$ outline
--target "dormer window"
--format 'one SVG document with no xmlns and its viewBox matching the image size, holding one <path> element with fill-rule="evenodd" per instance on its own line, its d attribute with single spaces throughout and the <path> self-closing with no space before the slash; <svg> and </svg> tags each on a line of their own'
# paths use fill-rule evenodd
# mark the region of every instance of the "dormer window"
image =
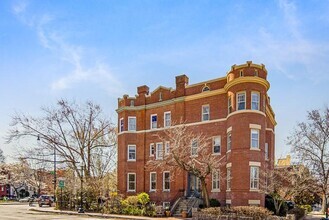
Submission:
<svg viewBox="0 0 329 220">
<path fill-rule="evenodd" d="M 202 90 L 202 92 L 210 91 L 210 88 L 208 86 L 204 86 Z"/>
<path fill-rule="evenodd" d="M 243 77 L 244 75 L 242 70 L 240 70 L 240 77 Z"/>
<path fill-rule="evenodd" d="M 162 92 L 160 92 L 159 95 L 159 101 L 162 101 Z"/>
<path fill-rule="evenodd" d="M 130 102 L 130 106 L 134 106 L 134 100 L 131 100 Z"/>
<path fill-rule="evenodd" d="M 254 72 L 254 76 L 258 77 L 258 70 L 255 70 Z"/>
</svg>

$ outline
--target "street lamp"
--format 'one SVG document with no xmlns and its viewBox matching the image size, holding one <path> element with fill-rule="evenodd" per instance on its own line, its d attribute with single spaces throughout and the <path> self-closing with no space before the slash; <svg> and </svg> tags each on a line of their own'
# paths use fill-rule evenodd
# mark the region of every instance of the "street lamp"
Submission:
<svg viewBox="0 0 329 220">
<path fill-rule="evenodd" d="M 56 147 L 57 146 L 53 145 L 54 151 L 54 169 L 53 178 L 53 182 L 54 186 L 53 184 L 54 196 L 54 201 L 56 204 L 56 186 L 57 182 L 56 169 Z M 37 137 L 37 141 L 40 141 L 40 137 L 39 134 Z"/>
<path fill-rule="evenodd" d="M 80 180 L 81 184 L 80 193 L 80 206 L 78 210 L 78 213 L 84 213 L 83 204 L 83 172 L 84 164 L 82 161 L 81 169 Z"/>
</svg>

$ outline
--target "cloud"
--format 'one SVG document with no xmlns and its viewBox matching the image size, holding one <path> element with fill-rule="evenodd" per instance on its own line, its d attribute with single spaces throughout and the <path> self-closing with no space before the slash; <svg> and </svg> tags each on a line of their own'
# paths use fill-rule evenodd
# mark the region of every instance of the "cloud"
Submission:
<svg viewBox="0 0 329 220">
<path fill-rule="evenodd" d="M 117 96 L 123 93 L 121 90 L 122 86 L 120 81 L 116 79 L 116 78 L 108 66 L 97 58 L 95 55 L 87 55 L 89 54 L 84 52 L 89 49 L 81 45 L 76 45 L 69 42 L 65 36 L 65 32 L 57 30 L 52 23 L 56 23 L 56 18 L 48 13 L 40 14 L 35 14 L 32 16 L 25 10 L 27 6 L 27 2 L 22 2 L 13 6 L 13 12 L 19 19 L 23 23 L 31 27 L 36 32 L 40 45 L 51 52 L 56 57 L 64 63 L 68 64 L 67 71 L 60 77 L 50 84 L 51 88 L 56 91 L 64 90 L 79 86 L 80 83 L 91 82 L 107 91 L 110 95 Z"/>
<path fill-rule="evenodd" d="M 13 5 L 12 9 L 14 14 L 17 15 L 18 15 L 25 12 L 26 9 L 28 5 L 28 2 L 26 1 L 22 1 L 18 3 L 14 5 Z"/>
</svg>

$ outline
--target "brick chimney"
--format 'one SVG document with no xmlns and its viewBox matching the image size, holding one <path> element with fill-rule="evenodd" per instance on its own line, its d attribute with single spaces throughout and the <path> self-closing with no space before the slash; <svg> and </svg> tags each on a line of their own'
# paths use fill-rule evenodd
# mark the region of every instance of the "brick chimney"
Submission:
<svg viewBox="0 0 329 220">
<path fill-rule="evenodd" d="M 189 78 L 184 74 L 185 75 L 176 76 L 176 97 L 180 97 L 185 95 L 185 88 L 188 84 Z"/>
</svg>

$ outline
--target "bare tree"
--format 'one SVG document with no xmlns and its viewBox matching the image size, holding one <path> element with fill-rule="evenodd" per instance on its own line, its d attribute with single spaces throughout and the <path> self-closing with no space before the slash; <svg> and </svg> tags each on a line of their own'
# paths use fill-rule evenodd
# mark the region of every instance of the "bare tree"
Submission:
<svg viewBox="0 0 329 220">
<path fill-rule="evenodd" d="M 17 196 L 19 197 L 20 195 L 18 191 L 18 189 L 19 189 L 23 187 L 29 186 L 29 181 L 31 177 L 31 171 L 29 167 L 26 162 L 23 161 L 25 160 L 21 160 L 20 162 L 12 164 L 1 164 L 0 167 L 0 183 L 10 185 L 15 191 Z"/>
<path fill-rule="evenodd" d="M 206 185 L 206 180 L 208 176 L 212 174 L 213 171 L 219 171 L 219 170 L 223 156 L 216 156 L 212 155 L 212 139 L 187 127 L 182 124 L 170 128 L 163 131 L 163 135 L 158 135 L 158 138 L 165 142 L 169 141 L 170 145 L 169 152 L 161 152 L 157 152 L 159 157 L 147 162 L 146 169 L 152 170 L 150 169 L 168 170 L 174 172 L 188 172 L 199 178 L 201 184 L 202 194 L 205 206 L 209 208 L 209 197 Z"/>
<path fill-rule="evenodd" d="M 294 152 L 299 159 L 304 163 L 315 177 L 320 185 L 324 202 L 323 203 L 323 209 L 326 210 L 328 189 L 329 167 L 329 109 L 327 106 L 322 113 L 320 110 L 313 110 L 307 113 L 307 121 L 305 122 L 298 123 L 292 135 L 288 139 L 288 144 L 292 146 Z"/>
<path fill-rule="evenodd" d="M 290 201 L 295 201 L 295 198 L 309 192 L 316 192 L 316 184 L 313 177 L 310 174 L 308 170 L 305 166 L 301 165 L 293 165 L 289 166 L 276 167 L 272 172 L 267 173 L 268 180 L 268 184 L 266 186 L 266 193 L 272 197 L 274 205 L 275 213 L 277 215 L 279 215 L 280 210 L 285 201 L 292 200 Z"/>
<path fill-rule="evenodd" d="M 116 152 L 116 129 L 114 125 L 102 115 L 101 107 L 92 102 L 88 102 L 84 105 L 79 105 L 73 102 L 69 102 L 65 100 L 59 100 L 57 106 L 49 108 L 45 107 L 41 109 L 42 114 L 38 117 L 17 113 L 12 118 L 12 128 L 9 132 L 7 139 L 8 143 L 26 138 L 27 139 L 31 138 L 40 140 L 38 146 L 32 149 L 36 153 L 35 157 L 28 155 L 30 159 L 38 159 L 40 155 L 49 155 L 46 161 L 53 162 L 52 155 L 57 154 L 56 161 L 65 163 L 77 173 L 80 179 L 83 176 L 79 170 L 82 164 L 86 178 L 96 174 L 93 169 L 96 169 L 93 159 L 97 154 L 102 160 L 103 165 L 96 168 L 108 169 L 110 161 L 115 161 Z"/>
<path fill-rule="evenodd" d="M 0 163 L 5 163 L 5 155 L 4 157 L 3 152 L 1 148 L 0 149 Z"/>
</svg>

